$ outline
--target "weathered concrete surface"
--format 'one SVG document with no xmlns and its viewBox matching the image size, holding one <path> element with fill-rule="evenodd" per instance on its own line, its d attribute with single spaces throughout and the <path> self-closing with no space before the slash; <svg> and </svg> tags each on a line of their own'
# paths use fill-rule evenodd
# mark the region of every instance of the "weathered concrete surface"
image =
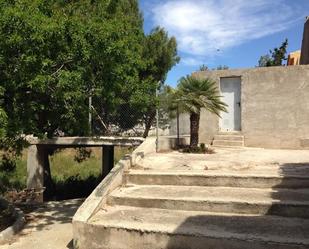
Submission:
<svg viewBox="0 0 309 249">
<path fill-rule="evenodd" d="M 266 174 L 278 173 L 283 174 L 287 171 L 296 173 L 302 168 L 301 172 L 305 174 L 309 172 L 309 150 L 280 150 L 272 149 L 250 148 L 245 147 L 243 148 L 215 148 L 215 154 L 187 154 L 177 152 L 161 153 L 153 153 L 139 161 L 135 167 L 136 169 L 155 170 L 183 170 L 189 171 L 200 170 L 231 170 L 245 173 L 252 170 Z"/>
<path fill-rule="evenodd" d="M 292 167 L 298 169 L 288 172 L 282 168 L 282 170 L 286 172 L 283 174 L 273 170 L 274 166 L 267 167 L 251 168 L 235 170 L 224 169 L 214 170 L 204 170 L 132 170 L 124 175 L 127 185 L 152 185 L 197 186 L 218 186 L 227 187 L 250 188 L 289 188 L 293 189 L 304 188 L 309 188 L 309 177 L 307 174 L 309 166 L 297 167 Z"/>
<path fill-rule="evenodd" d="M 151 249 L 160 249 L 164 248 L 173 249 L 215 249 L 219 248 L 238 249 L 250 248 L 257 249 L 303 249 L 308 248 L 309 244 L 309 220 L 303 219 L 295 219 L 271 216 L 264 216 L 244 215 L 217 213 L 200 212 L 147 208 L 135 208 L 123 206 L 115 206 L 111 207 L 107 206 L 99 212 L 91 219 L 91 223 L 85 231 L 86 236 L 92 236 L 93 240 L 89 241 L 86 248 L 119 249 L 134 248 Z"/>
<path fill-rule="evenodd" d="M 301 150 L 267 150 L 251 148 L 231 149 L 216 149 L 216 154 L 207 155 L 203 154 L 182 154 L 177 152 L 165 153 L 151 153 L 141 158 L 123 173 L 123 184 L 104 197 L 104 204 L 100 206 L 86 222 L 73 224 L 79 235 L 77 249 L 129 249 L 133 248 L 156 249 L 239 249 L 247 248 L 260 249 L 304 249 L 309 247 L 309 220 L 301 218 L 309 216 L 309 151 Z"/>
<path fill-rule="evenodd" d="M 47 151 L 45 147 L 40 145 L 30 145 L 28 149 L 27 162 L 27 188 L 30 189 L 36 189 L 38 193 L 41 193 L 37 196 L 35 201 L 39 202 L 43 202 L 44 196 L 43 197 L 44 179 L 44 170 L 46 169 L 48 162 L 48 156 Z"/>
<path fill-rule="evenodd" d="M 303 38 L 302 43 L 301 54 L 300 63 L 301 65 L 305 65 L 309 64 L 309 19 L 307 16 L 306 21 L 304 27 Z"/>
<path fill-rule="evenodd" d="M 141 207 L 148 208 L 146 207 L 174 210 L 201 211 L 244 214 L 267 215 L 277 215 L 291 217 L 309 218 L 309 189 L 293 190 L 280 189 L 279 191 L 270 189 L 242 188 L 221 187 L 179 186 L 154 186 L 156 185 L 142 186 L 129 186 L 126 188 L 122 188 L 112 193 L 109 198 L 108 204 L 115 206 L 115 205 Z"/>
<path fill-rule="evenodd" d="M 212 145 L 218 147 L 243 147 L 244 145 L 244 136 L 240 134 L 233 134 L 225 133 L 223 134 L 219 134 L 214 136 L 214 139 Z"/>
<path fill-rule="evenodd" d="M 26 137 L 27 141 L 31 144 L 50 145 L 77 146 L 101 146 L 105 145 L 122 146 L 137 146 L 141 144 L 145 139 L 140 137 L 58 137 L 50 139 L 45 139 L 41 140 L 36 137 L 28 136 Z"/>
<path fill-rule="evenodd" d="M 44 155 L 45 151 L 44 148 L 40 147 L 36 145 L 32 145 L 28 148 L 27 165 L 27 175 L 28 173 L 27 182 L 27 188 L 32 188 L 39 189 L 43 187 L 44 183 L 44 167 L 45 159 Z"/>
<path fill-rule="evenodd" d="M 47 203 L 37 210 L 27 216 L 28 222 L 25 227 L 15 238 L 10 244 L 0 246 L 1 249 L 62 249 L 73 248 L 72 239 L 72 223 L 71 225 L 72 218 L 77 209 L 81 204 L 83 200 L 66 200 L 68 201 L 53 202 Z"/>
<path fill-rule="evenodd" d="M 190 134 L 190 119 L 188 114 L 184 113 L 180 113 L 179 116 L 179 135 L 186 135 Z M 171 135 L 176 135 L 177 133 L 177 120 L 172 118 L 170 126 L 171 124 L 171 126 L 169 131 Z"/>
<path fill-rule="evenodd" d="M 210 78 L 216 81 L 218 86 L 222 77 L 241 77 L 241 121 L 242 133 L 245 137 L 245 146 L 268 148 L 279 148 L 304 149 L 304 145 L 308 144 L 309 134 L 309 117 L 307 114 L 309 111 L 309 66 L 304 66 L 260 68 L 232 70 L 206 71 L 193 73 L 194 77 L 203 78 Z M 206 143 L 210 143 L 219 130 L 219 118 L 209 112 L 203 111 L 201 116 L 200 125 L 200 142 Z"/>
</svg>

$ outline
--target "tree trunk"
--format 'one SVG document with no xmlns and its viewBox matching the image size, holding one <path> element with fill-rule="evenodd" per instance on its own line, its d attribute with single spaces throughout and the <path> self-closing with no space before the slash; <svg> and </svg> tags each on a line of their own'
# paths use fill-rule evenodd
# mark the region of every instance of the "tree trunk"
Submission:
<svg viewBox="0 0 309 249">
<path fill-rule="evenodd" d="M 199 129 L 200 113 L 191 113 L 190 116 L 190 147 L 196 147 L 198 146 L 199 138 Z"/>
<path fill-rule="evenodd" d="M 156 111 L 154 110 L 153 112 L 152 110 L 148 117 L 146 121 L 145 122 L 145 130 L 143 134 L 143 138 L 146 138 L 147 137 L 153 123 L 153 121 L 156 115 Z"/>
</svg>

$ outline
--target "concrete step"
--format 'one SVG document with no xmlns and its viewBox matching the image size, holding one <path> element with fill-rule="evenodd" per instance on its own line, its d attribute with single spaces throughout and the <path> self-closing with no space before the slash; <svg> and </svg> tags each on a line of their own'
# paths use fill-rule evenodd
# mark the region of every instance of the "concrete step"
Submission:
<svg viewBox="0 0 309 249">
<path fill-rule="evenodd" d="M 160 249 L 164 248 L 173 249 L 242 249 L 246 248 L 259 249 L 302 249 L 309 248 L 309 220 L 305 219 L 289 218 L 270 216 L 255 216 L 231 214 L 169 210 L 149 208 L 138 208 L 122 206 L 112 206 L 101 210 L 93 216 L 84 229 L 84 236 L 83 240 L 89 244 L 84 248 L 101 249 Z"/>
<path fill-rule="evenodd" d="M 214 140 L 220 140 L 235 141 L 244 141 L 244 136 L 240 135 L 215 135 Z"/>
<path fill-rule="evenodd" d="M 240 131 L 220 131 L 219 130 L 218 135 L 242 135 L 244 134 Z"/>
<path fill-rule="evenodd" d="M 309 188 L 309 176 L 305 175 L 288 174 L 282 175 L 275 172 L 269 172 L 269 168 L 263 169 L 259 170 L 220 170 L 188 171 L 190 170 L 182 171 L 176 171 L 132 170 L 125 174 L 125 180 L 127 184 L 144 185 L 160 185 L 195 186 L 215 186 L 232 187 L 255 188 L 299 188 Z"/>
<path fill-rule="evenodd" d="M 213 146 L 232 146 L 242 147 L 244 146 L 244 142 L 242 139 L 242 141 L 226 140 L 214 140 L 213 142 Z"/>
<path fill-rule="evenodd" d="M 256 214 L 260 215 L 264 214 L 291 217 L 309 218 L 309 189 L 300 189 L 296 190 L 286 189 L 268 189 L 216 187 L 178 186 L 137 185 L 134 185 L 121 188 L 111 193 L 108 200 L 109 205 L 117 205 L 132 206 L 150 208 L 158 208 L 174 210 L 202 211 L 213 212 L 235 213 L 246 214 Z"/>
</svg>

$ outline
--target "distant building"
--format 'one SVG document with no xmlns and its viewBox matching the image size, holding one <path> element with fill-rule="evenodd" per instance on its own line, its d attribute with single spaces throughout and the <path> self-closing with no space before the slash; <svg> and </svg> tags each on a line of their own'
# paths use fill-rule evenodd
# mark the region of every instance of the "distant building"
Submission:
<svg viewBox="0 0 309 249">
<path fill-rule="evenodd" d="M 306 20 L 304 28 L 303 38 L 302 43 L 301 55 L 300 62 L 301 65 L 305 65 L 309 64 L 309 17 L 307 17 Z"/>
<path fill-rule="evenodd" d="M 287 65 L 290 66 L 296 65 L 300 65 L 301 50 L 296 50 L 298 51 L 291 52 L 288 56 Z"/>
</svg>

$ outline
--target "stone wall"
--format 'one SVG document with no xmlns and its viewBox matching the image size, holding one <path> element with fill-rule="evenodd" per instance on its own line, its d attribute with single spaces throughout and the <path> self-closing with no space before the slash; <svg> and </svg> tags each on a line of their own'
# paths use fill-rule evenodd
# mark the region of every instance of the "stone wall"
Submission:
<svg viewBox="0 0 309 249">
<path fill-rule="evenodd" d="M 241 114 L 241 121 L 242 133 L 245 137 L 245 145 L 253 147 L 276 148 L 291 148 L 293 149 L 309 147 L 309 66 L 297 66 L 285 67 L 280 67 L 256 68 L 250 69 L 230 70 L 206 71 L 193 73 L 194 76 L 200 78 L 211 78 L 217 82 L 219 87 L 220 77 L 241 77 L 241 103 L 242 107 Z M 206 143 L 210 143 L 219 130 L 219 118 L 207 111 L 203 111 L 201 116 L 200 127 L 200 142 Z"/>
</svg>

